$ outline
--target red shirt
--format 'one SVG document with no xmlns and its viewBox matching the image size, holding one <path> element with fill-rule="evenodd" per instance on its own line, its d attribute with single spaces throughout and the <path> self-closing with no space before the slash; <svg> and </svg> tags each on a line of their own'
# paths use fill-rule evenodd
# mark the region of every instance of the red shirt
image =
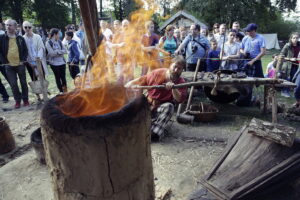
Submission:
<svg viewBox="0 0 300 200">
<path fill-rule="evenodd" d="M 166 80 L 166 72 L 169 70 L 165 68 L 162 68 L 154 70 L 153 71 L 146 75 L 141 77 L 141 81 L 139 84 L 144 86 L 161 85 L 162 85 L 168 82 L 168 80 Z M 148 90 L 148 97 L 150 97 L 150 99 L 159 101 L 160 104 L 167 102 L 174 102 L 175 98 L 174 100 L 172 93 L 172 90 L 162 89 L 150 89 L 152 90 Z M 181 96 L 179 103 L 183 102 L 186 98 L 187 94 L 187 88 L 179 88 L 178 91 L 180 92 Z M 177 80 L 172 82 L 175 84 L 185 83 L 185 80 L 181 77 Z"/>
</svg>

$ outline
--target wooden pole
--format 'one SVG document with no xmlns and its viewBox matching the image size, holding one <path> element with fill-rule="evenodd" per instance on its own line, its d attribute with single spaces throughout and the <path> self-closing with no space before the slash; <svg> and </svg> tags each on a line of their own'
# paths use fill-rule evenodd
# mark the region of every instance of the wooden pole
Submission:
<svg viewBox="0 0 300 200">
<path fill-rule="evenodd" d="M 99 27 L 97 11 L 97 5 L 95 0 L 79 0 L 79 4 L 82 18 L 89 47 L 90 51 L 90 54 L 93 56 L 96 52 L 97 51 L 97 47 L 100 43 L 101 42 L 99 34 Z"/>
<path fill-rule="evenodd" d="M 188 110 L 191 103 L 194 90 L 194 87 L 196 86 L 192 86 L 190 90 L 190 92 L 187 103 L 186 110 L 186 111 Z M 198 58 L 197 63 L 193 79 L 194 83 L 197 79 L 198 72 L 200 67 L 201 59 L 199 59 Z"/>
<path fill-rule="evenodd" d="M 223 80 L 221 79 L 218 83 L 218 85 L 235 85 L 233 84 L 248 85 L 250 84 L 255 85 L 270 85 L 279 84 L 283 82 L 282 80 L 271 79 L 265 78 L 249 78 L 247 79 L 237 79 Z M 179 84 L 174 85 L 173 88 L 182 88 L 196 86 L 213 86 L 215 85 L 215 81 L 211 80 L 205 81 L 207 80 L 200 80 L 202 81 L 191 82 Z M 131 87 L 131 88 L 138 89 L 164 89 L 165 87 L 165 85 L 145 86 L 143 86 L 136 85 Z"/>
</svg>

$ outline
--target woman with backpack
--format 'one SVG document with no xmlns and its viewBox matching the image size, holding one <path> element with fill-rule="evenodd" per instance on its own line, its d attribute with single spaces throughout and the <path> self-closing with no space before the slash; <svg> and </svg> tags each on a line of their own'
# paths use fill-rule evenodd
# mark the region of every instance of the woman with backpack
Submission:
<svg viewBox="0 0 300 200">
<path fill-rule="evenodd" d="M 161 37 L 159 41 L 159 46 L 164 52 L 163 51 L 164 63 L 164 67 L 169 67 L 171 63 L 171 56 L 176 50 L 178 45 L 177 44 L 177 39 L 174 35 L 174 29 L 175 29 L 173 25 L 168 25 L 166 28 L 165 32 L 165 36 Z"/>
<path fill-rule="evenodd" d="M 47 58 L 51 68 L 53 71 L 55 78 L 57 87 L 61 93 L 66 92 L 67 92 L 66 71 L 66 62 L 63 54 L 67 54 L 67 50 L 64 47 L 62 43 L 59 39 L 59 29 L 53 27 L 50 31 L 50 38 L 46 43 L 47 54 Z"/>
</svg>

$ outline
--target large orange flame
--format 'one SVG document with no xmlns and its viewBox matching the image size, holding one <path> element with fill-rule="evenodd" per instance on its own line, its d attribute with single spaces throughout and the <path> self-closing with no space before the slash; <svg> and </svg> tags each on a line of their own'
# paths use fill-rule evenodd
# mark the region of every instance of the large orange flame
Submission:
<svg viewBox="0 0 300 200">
<path fill-rule="evenodd" d="M 66 94 L 57 97 L 59 107 L 64 114 L 74 117 L 100 115 L 120 110 L 130 99 L 126 94 L 125 88 L 123 86 L 124 82 L 131 80 L 134 76 L 134 70 L 138 67 L 148 66 L 153 69 L 157 66 L 153 64 L 153 59 L 145 54 L 142 50 L 141 45 L 141 41 L 142 35 L 146 33 L 145 26 L 145 22 L 150 20 L 153 14 L 155 7 L 150 0 L 143 2 L 139 0 L 139 4 L 147 3 L 149 11 L 142 8 L 131 14 L 129 27 L 118 36 L 113 40 L 120 42 L 124 42 L 124 46 L 118 49 L 117 58 L 122 65 L 123 82 L 117 81 L 115 73 L 111 73 L 115 67 L 110 55 L 106 55 L 105 49 L 107 44 L 103 42 L 98 48 L 96 54 L 92 57 L 93 66 L 87 73 L 82 76 L 82 84 L 80 88 Z"/>
</svg>

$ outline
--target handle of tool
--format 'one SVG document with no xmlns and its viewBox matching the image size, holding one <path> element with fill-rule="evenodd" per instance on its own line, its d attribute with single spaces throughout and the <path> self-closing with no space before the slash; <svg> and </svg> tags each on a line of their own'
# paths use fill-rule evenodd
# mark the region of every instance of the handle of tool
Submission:
<svg viewBox="0 0 300 200">
<path fill-rule="evenodd" d="M 188 110 L 191 103 L 194 90 L 194 86 L 192 86 L 190 91 L 188 100 L 186 108 L 186 112 Z M 197 79 L 197 75 L 200 67 L 201 61 L 201 59 L 198 59 L 196 67 L 195 72 L 193 79 L 194 83 Z"/>
</svg>

